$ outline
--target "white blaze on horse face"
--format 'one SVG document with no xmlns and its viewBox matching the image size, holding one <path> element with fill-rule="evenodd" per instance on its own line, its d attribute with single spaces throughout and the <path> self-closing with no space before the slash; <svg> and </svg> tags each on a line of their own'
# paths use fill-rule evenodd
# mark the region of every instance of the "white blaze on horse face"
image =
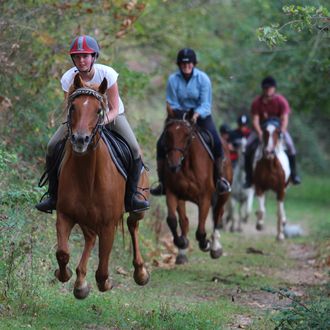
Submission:
<svg viewBox="0 0 330 330">
<path fill-rule="evenodd" d="M 273 125 L 268 125 L 267 128 L 268 133 L 269 131 L 269 136 L 267 145 L 265 149 L 269 154 L 273 152 L 275 148 L 274 138 L 273 135 L 276 129 L 277 128 Z"/>
</svg>

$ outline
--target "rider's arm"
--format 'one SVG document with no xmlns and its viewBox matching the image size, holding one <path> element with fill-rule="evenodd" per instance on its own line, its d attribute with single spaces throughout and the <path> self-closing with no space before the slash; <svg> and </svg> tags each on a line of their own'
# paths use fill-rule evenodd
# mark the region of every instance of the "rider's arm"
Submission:
<svg viewBox="0 0 330 330">
<path fill-rule="evenodd" d="M 288 124 L 289 118 L 289 114 L 287 113 L 283 114 L 282 113 L 281 120 L 281 130 L 283 133 L 286 132 Z"/>
<path fill-rule="evenodd" d="M 107 95 L 109 112 L 106 114 L 105 119 L 105 124 L 107 124 L 113 121 L 117 116 L 119 112 L 119 98 L 118 85 L 116 81 L 111 87 L 107 89 Z"/>
<path fill-rule="evenodd" d="M 260 126 L 260 120 L 259 115 L 255 114 L 253 114 L 252 119 L 252 123 L 253 127 L 257 133 L 259 137 L 262 137 L 262 130 Z"/>
</svg>

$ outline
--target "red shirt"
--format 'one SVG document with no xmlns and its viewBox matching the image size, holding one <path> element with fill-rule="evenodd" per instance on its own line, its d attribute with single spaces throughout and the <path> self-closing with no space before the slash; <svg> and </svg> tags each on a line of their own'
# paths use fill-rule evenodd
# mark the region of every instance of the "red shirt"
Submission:
<svg viewBox="0 0 330 330">
<path fill-rule="evenodd" d="M 260 120 L 261 122 L 269 118 L 275 117 L 280 118 L 284 114 L 289 114 L 291 111 L 289 104 L 285 97 L 279 94 L 275 94 L 272 98 L 267 100 L 267 104 L 264 100 L 262 95 L 257 96 L 254 100 L 252 104 L 251 111 L 252 115 L 259 115 Z"/>
</svg>

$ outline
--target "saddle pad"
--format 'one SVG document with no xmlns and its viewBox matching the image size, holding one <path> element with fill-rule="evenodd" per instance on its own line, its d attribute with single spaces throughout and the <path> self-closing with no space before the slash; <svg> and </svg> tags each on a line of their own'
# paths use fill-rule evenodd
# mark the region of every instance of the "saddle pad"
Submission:
<svg viewBox="0 0 330 330">
<path fill-rule="evenodd" d="M 214 144 L 212 135 L 206 130 L 198 128 L 197 132 L 198 136 L 209 155 L 212 160 L 214 160 L 214 156 L 212 151 L 214 147 Z"/>
<path fill-rule="evenodd" d="M 122 136 L 113 131 L 107 130 L 109 129 L 104 128 L 101 133 L 101 137 L 105 143 L 112 158 L 118 170 L 127 181 L 128 174 L 130 171 L 132 164 L 132 160 L 133 158 L 132 153 L 128 145 Z"/>
</svg>

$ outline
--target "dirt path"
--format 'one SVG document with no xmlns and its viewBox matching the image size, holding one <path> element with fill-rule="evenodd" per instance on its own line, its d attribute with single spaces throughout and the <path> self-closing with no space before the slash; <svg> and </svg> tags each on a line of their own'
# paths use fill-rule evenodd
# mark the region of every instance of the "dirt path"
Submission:
<svg viewBox="0 0 330 330">
<path fill-rule="evenodd" d="M 308 288 L 312 286 L 325 285 L 329 280 L 329 276 L 326 274 L 325 269 L 319 268 L 317 262 L 318 253 L 312 244 L 300 243 L 296 243 L 292 239 L 290 244 L 286 243 L 287 259 L 290 263 L 291 267 L 284 269 L 276 269 L 275 273 L 273 268 L 267 269 L 266 267 L 255 269 L 251 266 L 248 270 L 252 273 L 257 272 L 262 276 L 266 276 L 278 279 L 283 285 L 283 286 L 299 297 L 304 297 Z M 291 301 L 286 298 L 282 299 L 276 294 L 258 289 L 250 291 L 243 291 L 239 288 L 228 292 L 233 302 L 252 308 L 257 312 L 252 315 L 236 315 L 234 321 L 228 325 L 228 329 L 243 329 L 251 325 L 258 313 L 261 317 L 267 311 L 284 308 L 290 305 Z M 160 231 L 161 235 L 160 241 L 166 246 L 167 251 L 162 260 L 157 266 L 167 268 L 175 267 L 175 255 L 176 249 L 173 245 L 171 235 L 165 223 L 163 223 Z M 243 232 L 240 234 L 246 237 L 251 237 L 255 242 L 266 236 L 273 237 L 275 241 L 276 232 L 275 221 L 266 221 L 265 231 L 261 232 L 256 231 L 255 226 L 255 220 L 253 216 L 249 223 L 243 225 Z M 197 218 L 198 210 L 195 204 L 187 203 L 187 213 L 190 220 L 190 231 L 194 232 L 197 225 Z M 212 230 L 212 225 L 211 214 L 209 214 L 207 221 L 207 231 L 209 236 Z"/>
</svg>

